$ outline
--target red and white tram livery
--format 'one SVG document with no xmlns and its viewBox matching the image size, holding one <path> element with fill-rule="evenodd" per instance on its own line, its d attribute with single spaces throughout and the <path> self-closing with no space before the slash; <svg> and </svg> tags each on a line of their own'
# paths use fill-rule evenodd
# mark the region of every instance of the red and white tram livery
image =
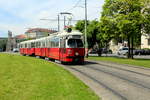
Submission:
<svg viewBox="0 0 150 100">
<path fill-rule="evenodd" d="M 52 34 L 50 36 L 38 39 L 25 41 L 20 43 L 20 53 L 23 55 L 32 55 L 37 56 L 44 57 L 61 61 L 62 62 L 75 62 L 82 63 L 84 62 L 85 48 L 84 50 L 83 39 L 83 34 L 77 31 L 68 32 L 64 31 L 62 32 L 60 32 Z"/>
</svg>

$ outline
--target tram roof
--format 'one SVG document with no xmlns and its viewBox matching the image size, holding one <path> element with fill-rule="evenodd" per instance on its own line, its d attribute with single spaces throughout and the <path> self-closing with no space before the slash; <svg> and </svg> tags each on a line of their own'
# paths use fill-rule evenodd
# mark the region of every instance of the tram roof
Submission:
<svg viewBox="0 0 150 100">
<path fill-rule="evenodd" d="M 82 35 L 82 33 L 78 31 L 73 31 L 69 33 L 65 31 L 57 35 L 59 36 L 63 36 L 74 35 Z"/>
<path fill-rule="evenodd" d="M 54 36 L 59 36 L 60 37 L 72 35 L 83 35 L 81 32 L 74 30 L 71 32 L 66 32 L 64 29 L 63 31 L 51 34 L 49 37 Z"/>
<path fill-rule="evenodd" d="M 76 30 L 74 30 L 71 32 L 66 32 L 64 29 L 63 31 L 54 33 L 47 37 L 40 38 L 38 39 L 25 41 L 21 42 L 21 44 L 24 43 L 32 42 L 41 41 L 44 39 L 50 38 L 54 36 L 63 37 L 71 35 L 82 35 L 84 34 Z"/>
</svg>

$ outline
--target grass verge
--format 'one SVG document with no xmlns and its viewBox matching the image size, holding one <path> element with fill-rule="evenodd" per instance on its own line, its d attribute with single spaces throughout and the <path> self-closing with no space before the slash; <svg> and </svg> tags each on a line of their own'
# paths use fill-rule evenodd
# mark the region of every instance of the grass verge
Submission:
<svg viewBox="0 0 150 100">
<path fill-rule="evenodd" d="M 106 61 L 117 63 L 121 64 L 125 64 L 138 66 L 150 68 L 150 60 L 146 59 L 132 59 L 134 60 L 130 59 L 123 58 L 111 57 L 90 57 L 87 59 L 93 60 Z"/>
<path fill-rule="evenodd" d="M 67 71 L 60 67 L 56 65 L 46 61 L 40 59 L 36 59 L 31 57 L 26 57 L 13 55 L 5 54 L 0 54 L 0 100 L 97 100 L 99 99 L 88 87 L 75 77 Z"/>
</svg>

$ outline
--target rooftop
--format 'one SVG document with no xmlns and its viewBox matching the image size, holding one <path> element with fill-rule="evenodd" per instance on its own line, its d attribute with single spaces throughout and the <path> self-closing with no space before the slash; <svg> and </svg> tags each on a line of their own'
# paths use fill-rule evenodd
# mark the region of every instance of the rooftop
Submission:
<svg viewBox="0 0 150 100">
<path fill-rule="evenodd" d="M 55 32 L 57 31 L 53 30 L 42 28 L 32 28 L 28 30 L 27 29 L 26 33 L 39 32 L 45 32 L 52 33 L 50 32 Z"/>
</svg>

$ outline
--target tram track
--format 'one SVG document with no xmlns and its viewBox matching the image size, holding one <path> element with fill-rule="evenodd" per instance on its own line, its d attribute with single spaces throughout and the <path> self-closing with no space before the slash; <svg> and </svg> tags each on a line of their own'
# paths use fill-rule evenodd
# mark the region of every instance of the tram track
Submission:
<svg viewBox="0 0 150 100">
<path fill-rule="evenodd" d="M 118 78 L 129 82 L 142 87 L 146 89 L 149 89 L 150 92 L 150 85 L 148 86 L 146 86 L 136 81 L 133 81 L 130 79 L 123 77 L 123 75 L 119 75 L 115 74 L 112 72 L 107 71 L 103 69 L 96 68 L 94 67 L 86 66 L 86 68 L 89 68 L 93 70 L 102 72 L 113 76 Z"/>
<path fill-rule="evenodd" d="M 122 100 L 129 100 L 127 98 L 122 95 L 118 92 L 112 89 L 108 86 L 106 85 L 102 82 L 98 80 L 86 73 L 82 71 L 75 68 L 73 68 L 71 67 L 70 69 L 74 70 L 82 74 L 95 82 L 99 84 L 110 91 L 115 95 L 117 96 Z"/>
<path fill-rule="evenodd" d="M 112 65 L 111 66 L 109 65 L 98 63 L 97 64 L 99 65 L 111 68 L 114 68 L 120 70 L 129 72 L 133 73 L 144 76 L 149 77 L 150 77 L 150 75 L 138 72 L 126 69 L 122 68 L 116 67 Z M 138 69 L 150 70 L 150 69 L 140 68 Z M 136 66 L 135 68 L 137 68 Z"/>
<path fill-rule="evenodd" d="M 99 91 L 100 90 L 101 90 L 99 94 L 102 93 L 102 100 L 149 100 L 150 96 L 149 94 L 150 92 L 150 78 L 148 74 L 145 74 L 142 70 L 141 72 L 122 68 L 121 66 L 119 69 L 117 64 L 115 67 L 115 64 L 111 65 L 103 64 L 91 61 L 92 62 L 88 62 L 87 61 L 85 65 L 65 65 L 65 68 L 72 72 L 73 71 L 78 78 L 85 82 L 88 86 L 92 88 L 91 84 L 88 83 L 96 82 L 94 83 L 100 85 L 96 88 L 100 87 Z M 90 79 L 90 82 L 88 81 L 84 81 L 84 78 L 81 77 L 86 77 Z M 110 95 L 111 96 L 108 98 L 106 98 L 106 95 Z M 79 74 L 83 74 L 81 75 L 77 75 Z M 101 88 L 102 86 L 104 88 Z M 93 88 L 94 92 L 96 89 L 94 90 Z M 110 97 L 112 96 L 113 94 L 113 97 Z M 112 98 L 115 97 L 117 98 Z M 124 66 L 123 64 L 122 66 Z M 76 74 L 77 72 L 78 74 Z M 93 83 L 92 85 L 94 85 Z M 138 78 L 139 77 L 141 78 Z M 147 79 L 149 80 L 146 80 Z M 106 92 L 103 92 L 104 91 Z"/>
</svg>

